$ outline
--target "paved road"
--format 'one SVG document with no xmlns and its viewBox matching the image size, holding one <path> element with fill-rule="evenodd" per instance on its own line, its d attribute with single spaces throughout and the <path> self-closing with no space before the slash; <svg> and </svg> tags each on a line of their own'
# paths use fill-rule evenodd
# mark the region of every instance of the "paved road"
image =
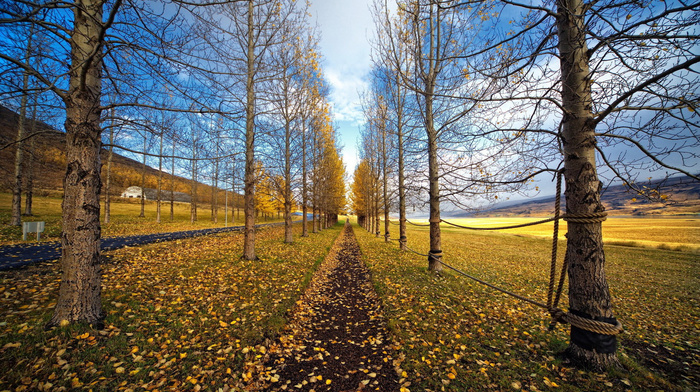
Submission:
<svg viewBox="0 0 700 392">
<path fill-rule="evenodd" d="M 61 247 L 60 242 L 56 241 L 40 243 L 0 246 L 0 271 L 21 267 L 33 263 L 58 259 L 61 255 Z M 158 242 L 169 241 L 218 233 L 243 230 L 244 226 L 234 226 L 230 227 L 206 229 L 130 236 L 102 238 L 101 247 L 102 251 L 109 250 L 113 250 L 129 246 L 135 246 Z M 267 226 L 283 225 L 284 222 L 264 224 L 255 225 L 259 228 Z"/>
</svg>

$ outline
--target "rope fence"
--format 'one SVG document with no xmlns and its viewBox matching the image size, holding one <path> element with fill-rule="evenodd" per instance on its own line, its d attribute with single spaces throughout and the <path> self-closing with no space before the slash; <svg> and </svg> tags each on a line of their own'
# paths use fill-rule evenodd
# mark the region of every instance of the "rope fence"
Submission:
<svg viewBox="0 0 700 392">
<path fill-rule="evenodd" d="M 523 301 L 547 310 L 552 318 L 550 325 L 551 330 L 557 322 L 567 323 L 580 329 L 604 335 L 617 335 L 624 329 L 618 320 L 615 325 L 601 321 L 586 318 L 564 311 L 558 307 L 562 294 L 568 266 L 568 256 L 566 254 L 557 280 L 557 264 L 559 220 L 578 223 L 597 223 L 606 220 L 607 213 L 603 212 L 590 214 L 561 214 L 561 192 L 563 171 L 559 171 L 557 175 L 555 205 L 554 217 L 527 223 L 497 227 L 472 227 L 455 224 L 441 219 L 440 222 L 455 227 L 471 230 L 503 230 L 537 225 L 550 222 L 554 222 L 549 280 L 546 304 L 518 294 L 482 280 L 444 262 L 441 256 L 437 257 L 431 253 L 427 254 L 420 253 L 404 244 L 406 250 L 423 257 L 427 257 L 433 261 L 437 261 L 443 266 L 455 272 L 476 282 Z M 415 226 L 429 226 L 430 224 L 418 224 L 405 220 Z"/>
</svg>

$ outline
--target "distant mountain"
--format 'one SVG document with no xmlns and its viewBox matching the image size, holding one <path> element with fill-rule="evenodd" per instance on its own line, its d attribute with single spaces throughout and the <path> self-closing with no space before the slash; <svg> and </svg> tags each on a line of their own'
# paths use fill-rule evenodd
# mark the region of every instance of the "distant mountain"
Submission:
<svg viewBox="0 0 700 392">
<path fill-rule="evenodd" d="M 700 182 L 686 176 L 681 176 L 660 180 L 653 180 L 643 185 L 652 193 L 657 191 L 666 198 L 662 202 L 661 198 L 650 199 L 639 195 L 631 190 L 625 185 L 612 185 L 603 190 L 601 198 L 607 212 L 612 215 L 669 215 L 696 214 L 700 213 Z M 488 209 L 474 213 L 451 213 L 452 217 L 485 216 L 551 216 L 553 212 L 555 196 L 546 196 L 524 201 L 514 201 L 498 204 Z M 565 202 L 562 197 L 562 211 L 565 211 Z"/>
</svg>

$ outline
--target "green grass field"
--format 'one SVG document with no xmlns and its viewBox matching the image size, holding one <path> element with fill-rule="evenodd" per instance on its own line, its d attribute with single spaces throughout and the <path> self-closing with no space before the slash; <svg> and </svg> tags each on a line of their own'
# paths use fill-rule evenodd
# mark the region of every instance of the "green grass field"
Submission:
<svg viewBox="0 0 700 392">
<path fill-rule="evenodd" d="M 399 250 L 396 243 L 387 244 L 359 227 L 356 232 L 366 261 L 370 266 L 397 344 L 406 356 L 401 366 L 411 391 L 434 390 L 591 390 L 696 390 L 700 384 L 700 323 L 700 261 L 695 251 L 672 251 L 647 247 L 606 246 L 607 272 L 616 314 L 625 329 L 619 340 L 621 346 L 620 355 L 626 370 L 601 374 L 576 370 L 563 365 L 556 355 L 567 345 L 568 327 L 559 324 L 553 332 L 547 330 L 549 319 L 545 310 L 497 292 L 447 270 L 441 279 L 427 273 L 427 258 Z M 442 231 L 444 261 L 468 273 L 522 295 L 545 303 L 552 238 L 544 238 L 546 230 L 514 234 L 447 229 Z M 608 219 L 607 225 L 615 224 L 616 236 L 636 227 L 635 233 L 651 233 L 655 242 L 689 237 L 682 227 L 690 226 L 697 230 L 697 221 L 662 220 L 665 225 L 675 227 L 676 235 L 654 236 L 656 220 Z M 410 247 L 424 254 L 428 248 L 427 228 L 409 226 L 407 236 Z M 493 226 L 514 221 L 501 219 L 487 222 Z M 647 237 L 636 238 L 632 241 L 646 241 Z M 560 303 L 566 308 L 565 296 Z M 688 244 L 696 246 L 697 238 Z"/>
<path fill-rule="evenodd" d="M 111 205 L 110 224 L 102 224 L 102 234 L 105 237 L 179 231 L 217 227 L 224 227 L 225 223 L 224 206 L 219 206 L 218 215 L 218 224 L 211 221 L 211 205 L 198 205 L 198 221 L 190 223 L 190 205 L 186 203 L 174 203 L 174 220 L 170 221 L 170 203 L 162 203 L 161 210 L 161 223 L 156 223 L 156 201 L 146 201 L 144 218 L 140 218 L 140 202 L 135 199 L 113 198 Z M 34 197 L 33 206 L 33 217 L 23 217 L 23 221 L 46 221 L 45 231 L 42 235 L 42 240 L 59 240 L 61 231 L 61 198 L 43 197 Z M 5 193 L 0 193 L 0 245 L 22 242 L 22 227 L 8 226 L 11 216 L 11 194 Z M 232 210 L 228 208 L 228 225 L 242 225 L 243 212 L 235 216 L 232 224 Z M 275 217 L 268 220 L 260 218 L 259 223 L 281 221 Z M 102 213 L 104 217 L 104 202 Z M 31 240 L 37 240 L 34 235 Z"/>
</svg>

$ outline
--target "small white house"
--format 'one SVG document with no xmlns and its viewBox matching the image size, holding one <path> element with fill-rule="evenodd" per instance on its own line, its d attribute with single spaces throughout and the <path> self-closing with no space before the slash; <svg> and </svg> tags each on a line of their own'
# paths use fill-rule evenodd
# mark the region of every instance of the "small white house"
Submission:
<svg viewBox="0 0 700 392">
<path fill-rule="evenodd" d="M 142 194 L 147 201 L 149 199 L 148 198 L 145 193 L 142 193 L 142 188 L 138 186 L 129 186 L 121 195 L 121 197 L 126 198 L 141 198 Z"/>
</svg>

